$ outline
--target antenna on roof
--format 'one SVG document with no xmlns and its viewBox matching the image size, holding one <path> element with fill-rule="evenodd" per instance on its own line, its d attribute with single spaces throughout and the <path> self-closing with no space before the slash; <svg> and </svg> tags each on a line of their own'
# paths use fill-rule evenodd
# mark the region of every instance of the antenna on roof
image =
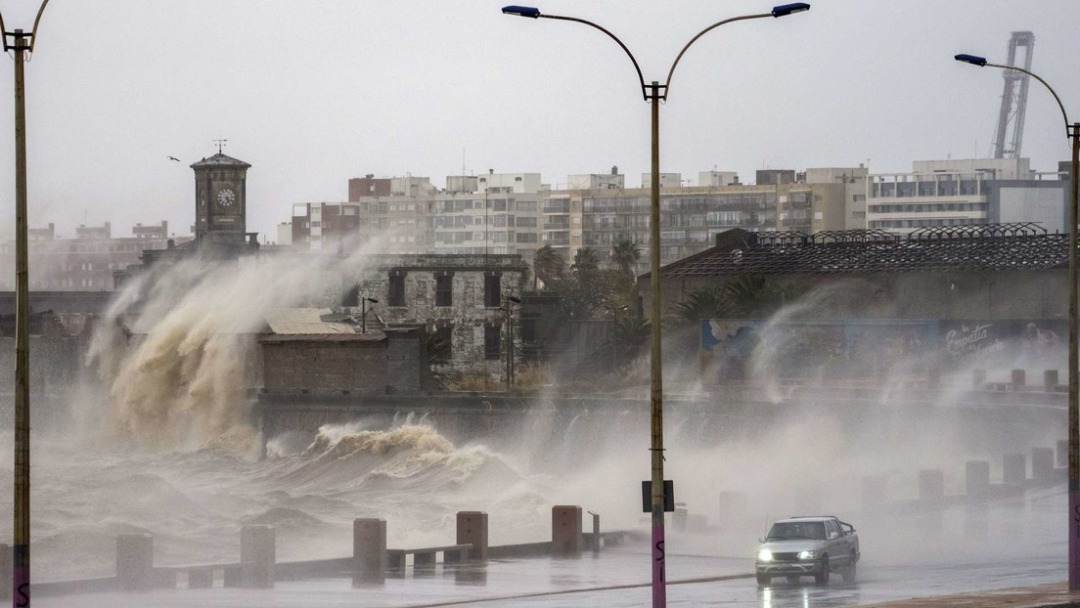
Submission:
<svg viewBox="0 0 1080 608">
<path fill-rule="evenodd" d="M 221 154 L 223 150 L 223 148 L 227 143 L 228 139 L 216 139 L 211 141 L 217 144 L 218 148 L 218 153 Z"/>
</svg>

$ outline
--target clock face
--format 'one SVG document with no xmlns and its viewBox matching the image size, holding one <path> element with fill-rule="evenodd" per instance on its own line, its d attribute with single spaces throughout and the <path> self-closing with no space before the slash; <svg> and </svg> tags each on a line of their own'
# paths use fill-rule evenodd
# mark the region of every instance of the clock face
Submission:
<svg viewBox="0 0 1080 608">
<path fill-rule="evenodd" d="M 219 191 L 217 196 L 217 200 L 220 206 L 229 207 L 233 205 L 236 199 L 236 196 L 232 189 L 226 188 Z"/>
</svg>

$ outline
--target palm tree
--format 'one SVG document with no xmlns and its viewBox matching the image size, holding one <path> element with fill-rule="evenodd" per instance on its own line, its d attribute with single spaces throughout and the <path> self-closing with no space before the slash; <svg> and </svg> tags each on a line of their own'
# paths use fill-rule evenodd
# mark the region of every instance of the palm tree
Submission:
<svg viewBox="0 0 1080 608">
<path fill-rule="evenodd" d="M 537 280 L 544 282 L 546 286 L 549 286 L 562 277 L 564 273 L 565 262 L 560 254 L 549 245 L 545 245 L 536 251 L 533 260 L 534 286 L 534 291 L 537 291 Z"/>
<path fill-rule="evenodd" d="M 587 275 L 599 269 L 599 257 L 595 249 L 588 247 L 582 247 L 576 252 L 574 262 L 572 269 L 579 276 Z"/>
<path fill-rule="evenodd" d="M 637 244 L 627 239 L 623 239 L 615 243 L 612 249 L 612 260 L 617 266 L 621 273 L 632 278 L 634 273 L 634 269 L 641 257 L 641 251 Z"/>
</svg>

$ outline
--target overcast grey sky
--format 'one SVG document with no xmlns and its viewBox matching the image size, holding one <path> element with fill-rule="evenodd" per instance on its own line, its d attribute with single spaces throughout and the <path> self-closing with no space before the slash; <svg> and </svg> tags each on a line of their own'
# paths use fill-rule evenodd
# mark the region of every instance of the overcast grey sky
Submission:
<svg viewBox="0 0 1080 608">
<path fill-rule="evenodd" d="M 50 0 L 27 73 L 30 226 L 54 222 L 65 237 L 79 224 L 114 223 L 114 236 L 127 236 L 133 223 L 168 221 L 176 234 L 187 234 L 194 217 L 192 162 L 215 152 L 212 139 L 229 139 L 225 153 L 253 164 L 248 177 L 249 229 L 275 239 L 274 226 L 288 220 L 293 202 L 345 200 L 350 176 L 420 175 L 441 186 L 449 173 L 538 172 L 556 188 L 572 173 L 606 172 L 615 164 L 634 187 L 649 164 L 649 114 L 629 60 L 609 38 L 580 24 L 503 16 L 504 0 L 383 1 L 327 0 Z M 700 39 L 681 61 L 661 116 L 661 170 L 696 180 L 698 170 L 735 170 L 750 183 L 755 169 L 853 165 L 868 162 L 872 172 L 908 171 L 915 159 L 986 157 L 990 151 L 1002 90 L 1002 71 L 957 64 L 952 55 L 969 51 L 1004 63 L 1011 31 L 1034 31 L 1034 70 L 1055 86 L 1074 120 L 1080 120 L 1080 2 L 1074 0 L 817 0 L 808 14 L 729 24 Z M 547 0 L 537 5 L 546 12 L 595 20 L 622 38 L 638 58 L 647 80 L 663 80 L 678 50 L 702 28 L 725 17 L 769 11 L 773 3 L 755 0 Z M 1049 93 L 1032 82 L 1022 150 L 1037 170 L 1051 171 L 1070 154 L 1061 116 Z M 13 60 L 0 61 L 0 236 L 11 236 L 14 213 Z M 30 29 L 39 0 L 0 0 L 6 27 Z"/>
</svg>

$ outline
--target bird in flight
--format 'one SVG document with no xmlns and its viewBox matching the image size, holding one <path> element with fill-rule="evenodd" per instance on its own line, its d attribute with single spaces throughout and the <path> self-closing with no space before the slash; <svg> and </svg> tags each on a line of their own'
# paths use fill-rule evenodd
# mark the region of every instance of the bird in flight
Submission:
<svg viewBox="0 0 1080 608">
<path fill-rule="evenodd" d="M 180 162 L 180 159 L 177 158 L 173 156 L 168 156 L 167 158 L 172 161 Z"/>
</svg>

